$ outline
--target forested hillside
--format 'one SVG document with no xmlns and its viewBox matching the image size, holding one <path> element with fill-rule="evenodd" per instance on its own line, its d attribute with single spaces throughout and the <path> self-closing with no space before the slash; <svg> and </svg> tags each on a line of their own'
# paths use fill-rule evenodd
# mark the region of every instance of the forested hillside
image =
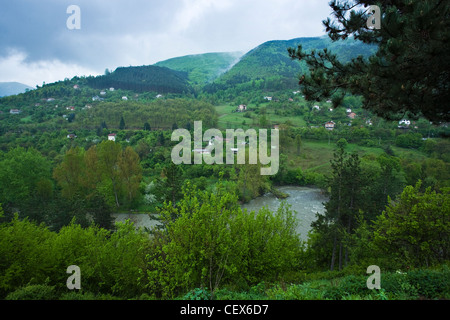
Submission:
<svg viewBox="0 0 450 320">
<path fill-rule="evenodd" d="M 191 83 L 193 84 L 202 86 L 213 81 L 231 68 L 234 64 L 238 62 L 243 53 L 238 52 L 232 53 L 223 52 L 225 53 L 210 53 L 186 56 L 182 57 L 174 58 L 156 63 L 155 65 L 170 68 L 170 69 L 179 71 L 186 72 Z"/>
<path fill-rule="evenodd" d="M 324 37 L 316 38 L 300 38 L 284 41 L 270 41 L 262 44 L 244 55 L 234 67 L 223 75 L 212 84 L 205 87 L 206 92 L 213 93 L 220 90 L 222 91 L 231 88 L 237 88 L 238 91 L 251 90 L 265 90 L 272 91 L 291 88 L 292 89 L 298 88 L 298 79 L 300 75 L 308 72 L 306 65 L 290 58 L 288 52 L 288 48 L 293 47 L 297 47 L 300 43 L 306 51 L 317 50 L 327 48 L 338 56 L 342 62 L 346 62 L 361 55 L 367 58 L 375 52 L 376 48 L 372 46 L 365 45 L 352 39 L 347 40 L 334 43 L 328 38 Z"/>
<path fill-rule="evenodd" d="M 112 87 L 120 89 L 129 90 L 140 93 L 147 91 L 150 91 L 164 93 L 190 93 L 192 90 L 187 81 L 187 73 L 179 72 L 164 67 L 150 66 L 141 66 L 139 67 L 123 67 L 117 68 L 114 72 L 106 74 L 102 76 L 92 77 L 87 78 L 88 85 L 94 88 L 99 89 L 109 88 Z"/>
</svg>

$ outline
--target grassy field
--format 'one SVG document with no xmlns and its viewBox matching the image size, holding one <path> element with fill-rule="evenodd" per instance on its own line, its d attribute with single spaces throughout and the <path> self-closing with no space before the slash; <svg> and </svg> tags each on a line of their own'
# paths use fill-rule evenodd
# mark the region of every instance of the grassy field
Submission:
<svg viewBox="0 0 450 320">
<path fill-rule="evenodd" d="M 215 107 L 219 117 L 218 123 L 219 129 L 235 129 L 240 128 L 244 129 L 253 128 L 257 128 L 259 125 L 258 121 L 259 115 L 253 112 L 251 114 L 253 118 L 244 117 L 245 113 L 243 112 L 234 112 L 238 107 L 234 105 L 223 105 Z M 295 126 L 306 126 L 306 123 L 303 118 L 299 116 L 293 117 L 286 117 L 275 114 L 275 109 L 271 108 L 267 108 L 266 118 L 272 125 L 276 124 L 280 124 L 284 123 L 289 120 Z M 248 105 L 249 108 L 256 107 L 253 105 Z M 263 107 L 267 104 L 262 104 L 258 107 Z"/>
</svg>

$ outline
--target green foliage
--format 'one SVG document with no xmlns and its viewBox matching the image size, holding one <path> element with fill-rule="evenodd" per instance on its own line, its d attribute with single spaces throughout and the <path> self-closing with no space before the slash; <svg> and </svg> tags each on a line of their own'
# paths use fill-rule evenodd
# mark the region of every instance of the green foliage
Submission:
<svg viewBox="0 0 450 320">
<path fill-rule="evenodd" d="M 238 52 L 234 53 L 211 53 L 185 56 L 162 61 L 155 64 L 157 66 L 165 67 L 179 71 L 186 72 L 191 83 L 195 85 L 204 85 L 214 80 L 229 69 L 241 56 L 242 54 Z"/>
<path fill-rule="evenodd" d="M 90 86 L 94 88 L 101 89 L 113 87 L 128 90 L 132 90 L 135 92 L 142 92 L 149 91 L 163 93 L 189 93 L 192 89 L 187 82 L 187 75 L 184 73 L 175 71 L 164 67 L 152 66 L 141 66 L 139 67 L 125 67 L 117 68 L 114 72 L 100 76 L 87 78 L 87 81 Z"/>
<path fill-rule="evenodd" d="M 15 206 L 20 206 L 29 200 L 35 192 L 39 189 L 39 185 L 49 180 L 50 176 L 50 162 L 40 154 L 40 152 L 33 148 L 26 149 L 21 147 L 16 147 L 5 154 L 0 159 L 0 186 L 9 186 L 0 188 L 0 200 L 3 204 L 7 204 Z M 51 193 L 51 188 L 45 193 Z"/>
<path fill-rule="evenodd" d="M 402 134 L 396 137 L 396 145 L 400 147 L 407 148 L 418 148 L 422 146 L 422 135 L 419 133 L 410 133 L 406 134 Z"/>
<path fill-rule="evenodd" d="M 290 56 L 307 64 L 310 72 L 308 75 L 302 74 L 300 81 L 304 95 L 309 101 L 322 100 L 337 96 L 342 99 L 346 92 L 363 96 L 365 107 L 381 117 L 388 119 L 397 119 L 408 113 L 418 116 L 423 115 L 429 120 L 439 122 L 448 120 L 449 114 L 445 106 L 449 97 L 449 92 L 444 79 L 448 79 L 449 46 L 449 31 L 441 26 L 447 22 L 448 4 L 439 0 L 425 1 L 399 1 L 378 2 L 381 12 L 381 28 L 373 30 L 366 26 L 369 16 L 367 7 L 374 4 L 370 1 L 333 1 L 329 3 L 333 11 L 333 19 L 329 18 L 323 22 L 331 41 L 346 40 L 351 37 L 363 43 L 377 46 L 377 53 L 365 60 L 362 55 L 347 63 L 340 61 L 332 50 L 318 48 L 309 53 L 302 44 L 296 49 L 289 49 Z M 340 101 L 335 99 L 337 106 Z"/>
<path fill-rule="evenodd" d="M 55 291 L 55 286 L 43 285 L 37 284 L 39 285 L 29 285 L 18 289 L 8 294 L 5 298 L 5 300 L 57 300 L 57 294 Z"/>
<path fill-rule="evenodd" d="M 211 295 L 208 289 L 206 288 L 195 288 L 186 294 L 183 298 L 183 300 L 209 300 L 211 299 Z"/>
<path fill-rule="evenodd" d="M 446 188 L 442 193 L 438 193 L 428 188 L 424 193 L 420 192 L 421 182 L 419 181 L 415 187 L 410 186 L 406 187 L 397 202 L 391 202 L 384 213 L 378 217 L 375 223 L 375 236 L 374 241 L 376 245 L 396 262 L 404 266 L 410 265 L 419 266 L 429 265 L 437 262 L 441 262 L 447 260 L 449 256 L 449 234 L 450 226 L 449 222 L 450 208 L 448 201 L 448 191 Z"/>
<path fill-rule="evenodd" d="M 160 212 L 166 229 L 158 234 L 160 246 L 156 251 L 157 255 L 150 259 L 150 269 L 147 273 L 150 283 L 163 283 L 163 296 L 172 297 L 181 291 L 187 291 L 196 287 L 209 288 L 212 298 L 221 283 L 237 283 L 242 280 L 250 284 L 256 283 L 262 279 L 275 280 L 296 265 L 298 257 L 299 240 L 295 232 L 295 219 L 293 213 L 284 205 L 274 214 L 264 208 L 257 213 L 242 211 L 238 205 L 236 196 L 228 192 L 219 184 L 215 192 L 211 193 L 186 187 L 183 197 L 175 208 L 169 203 Z"/>
</svg>

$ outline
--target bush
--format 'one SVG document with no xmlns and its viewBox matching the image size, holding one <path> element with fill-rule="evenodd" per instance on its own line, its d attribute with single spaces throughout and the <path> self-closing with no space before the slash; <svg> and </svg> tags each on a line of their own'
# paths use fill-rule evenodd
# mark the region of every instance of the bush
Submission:
<svg viewBox="0 0 450 320">
<path fill-rule="evenodd" d="M 337 286 L 332 287 L 326 290 L 324 296 L 325 298 L 330 299 L 337 300 L 341 299 L 346 296 L 350 295 L 367 296 L 373 292 L 367 288 L 367 276 L 355 276 L 351 275 L 343 278 L 338 282 Z"/>
<path fill-rule="evenodd" d="M 29 286 L 22 287 L 10 293 L 6 296 L 5 300 L 56 300 L 58 297 L 54 286 L 44 285 L 27 285 Z"/>
<path fill-rule="evenodd" d="M 267 293 L 269 299 L 284 300 L 323 300 L 325 292 L 322 289 L 312 288 L 307 285 L 291 285 L 284 290 L 278 285 L 273 288 L 268 290 Z"/>
<path fill-rule="evenodd" d="M 439 299 L 447 297 L 450 295 L 450 270 L 447 268 L 442 271 L 428 270 L 418 270 L 412 271 L 407 274 L 408 278 L 408 281 L 416 287 L 419 295 L 428 299 Z"/>
<path fill-rule="evenodd" d="M 183 300 L 211 300 L 211 295 L 208 289 L 206 288 L 196 288 L 192 290 L 185 295 L 184 294 Z"/>
<path fill-rule="evenodd" d="M 70 291 L 72 292 L 62 294 L 59 300 L 98 300 L 97 296 L 94 294 L 90 292 L 84 292 L 74 291 Z"/>
</svg>

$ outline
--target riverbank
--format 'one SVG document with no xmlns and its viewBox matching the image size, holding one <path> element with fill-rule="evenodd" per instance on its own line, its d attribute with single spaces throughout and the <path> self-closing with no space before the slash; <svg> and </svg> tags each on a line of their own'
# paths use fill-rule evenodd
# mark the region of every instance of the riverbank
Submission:
<svg viewBox="0 0 450 320">
<path fill-rule="evenodd" d="M 325 210 L 324 204 L 327 200 L 321 189 L 309 187 L 287 186 L 280 186 L 275 188 L 276 192 L 271 192 L 257 198 L 253 199 L 247 203 L 241 204 L 241 208 L 251 211 L 259 211 L 262 207 L 266 207 L 272 211 L 276 211 L 280 205 L 282 201 L 286 202 L 296 214 L 298 222 L 297 232 L 302 240 L 306 240 L 311 227 L 311 223 L 316 220 L 316 213 L 323 214 Z M 160 224 L 159 221 L 152 219 L 149 214 L 137 213 L 116 213 L 112 215 L 116 222 L 124 222 L 129 219 L 138 228 L 142 227 L 150 229 Z"/>
</svg>

